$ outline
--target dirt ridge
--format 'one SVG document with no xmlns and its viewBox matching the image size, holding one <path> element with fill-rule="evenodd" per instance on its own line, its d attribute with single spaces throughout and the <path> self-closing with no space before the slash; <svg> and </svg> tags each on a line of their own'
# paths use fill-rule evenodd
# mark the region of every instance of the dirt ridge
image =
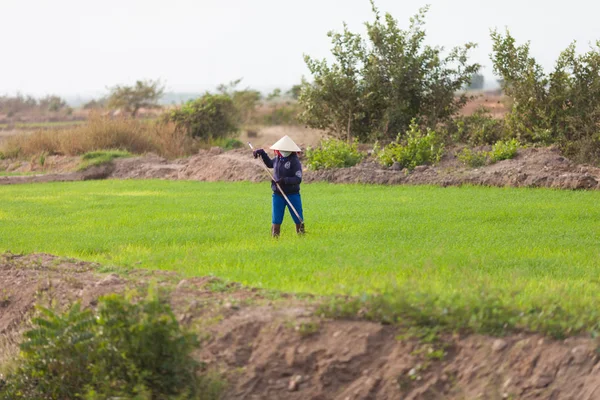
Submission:
<svg viewBox="0 0 600 400">
<path fill-rule="evenodd" d="M 562 156 L 556 147 L 520 149 L 515 158 L 475 169 L 462 166 L 457 159 L 458 148 L 451 151 L 437 166 L 420 166 L 411 171 L 380 167 L 371 157 L 355 167 L 315 171 L 304 171 L 304 182 L 354 183 L 399 185 L 403 184 L 451 186 L 472 185 L 507 187 L 545 187 L 550 188 L 596 190 L 600 189 L 600 168 L 587 165 L 579 165 Z M 262 169 L 258 160 L 253 159 L 249 151 L 242 149 L 225 152 L 217 147 L 210 150 L 202 150 L 196 155 L 176 160 L 169 160 L 153 154 L 124 159 L 118 159 L 112 164 L 93 168 L 83 172 L 74 173 L 61 170 L 61 165 L 72 167 L 74 162 L 62 159 L 60 162 L 48 161 L 57 165 L 57 173 L 45 175 L 0 177 L 0 184 L 6 184 L 99 179 L 153 179 L 215 181 L 243 181 L 260 182 L 270 179 Z M 27 164 L 15 170 L 25 171 L 37 169 L 33 166 Z"/>
<path fill-rule="evenodd" d="M 596 340 L 580 337 L 554 340 L 538 335 L 524 333 L 498 338 L 475 335 L 447 335 L 434 345 L 398 335 L 406 333 L 393 326 L 358 320 L 329 320 L 315 315 L 315 303 L 284 294 L 271 299 L 262 291 L 233 284 L 211 288 L 215 278 L 183 278 L 173 272 L 138 270 L 116 273 L 100 273 L 96 264 L 44 254 L 24 255 L 2 254 L 0 258 L 0 287 L 4 289 L 0 310 L 0 364 L 13 356 L 23 328 L 35 303 L 52 301 L 65 305 L 77 300 L 87 307 L 96 305 L 97 296 L 147 285 L 151 279 L 170 290 L 170 301 L 180 322 L 201 332 L 204 342 L 196 357 L 226 376 L 228 384 L 224 399 L 429 399 L 565 399 L 590 400 L 600 398 L 600 366 Z M 433 349 L 444 349 L 444 357 L 431 357 Z"/>
</svg>

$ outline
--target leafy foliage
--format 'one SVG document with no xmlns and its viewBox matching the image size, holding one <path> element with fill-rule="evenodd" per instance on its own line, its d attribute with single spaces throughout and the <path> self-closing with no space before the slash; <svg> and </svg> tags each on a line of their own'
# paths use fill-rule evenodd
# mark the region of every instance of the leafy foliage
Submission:
<svg viewBox="0 0 600 400">
<path fill-rule="evenodd" d="M 493 118 L 488 109 L 484 107 L 479 107 L 472 115 L 456 117 L 452 123 L 447 124 L 448 131 L 453 141 L 467 143 L 475 146 L 479 145 L 492 144 L 505 137 L 504 120 Z"/>
<path fill-rule="evenodd" d="M 345 24 L 342 33 L 329 32 L 335 62 L 330 65 L 326 60 L 315 60 L 305 55 L 305 61 L 313 77 L 313 82 L 303 81 L 299 100 L 305 109 L 301 117 L 304 122 L 314 128 L 323 129 L 338 137 L 345 137 L 349 142 L 353 137 L 363 141 L 379 138 L 392 139 L 396 134 L 407 130 L 413 118 L 418 117 L 430 127 L 447 120 L 463 106 L 467 99 L 465 95 L 455 97 L 455 92 L 467 85 L 480 65 L 468 63 L 468 53 L 475 45 L 471 43 L 452 49 L 446 57 L 442 56 L 443 48 L 425 45 L 425 18 L 428 8 L 423 8 L 413 17 L 407 30 L 401 29 L 395 19 L 389 14 L 382 17 L 372 1 L 375 20 L 367 25 L 367 37 L 351 32 Z"/>
<path fill-rule="evenodd" d="M 118 85 L 111 88 L 107 104 L 109 108 L 117 109 L 121 108 L 135 117 L 140 108 L 154 108 L 158 107 L 158 101 L 164 93 L 164 85 L 158 80 L 154 81 L 150 80 L 144 81 L 137 80 L 134 86 L 122 86 Z"/>
<path fill-rule="evenodd" d="M 7 376 L 5 387 L 0 388 L 0 399 L 90 399 L 122 398 L 151 399 L 198 399 L 207 394 L 201 390 L 208 388 L 208 395 L 214 395 L 218 385 L 211 385 L 196 374 L 200 366 L 191 356 L 191 352 L 199 345 L 196 336 L 182 331 L 168 304 L 151 290 L 146 300 L 134 302 L 120 295 L 109 295 L 101 298 L 96 311 L 82 310 L 78 302 L 63 314 L 38 306 L 39 316 L 33 320 L 33 328 L 26 332 L 17 369 Z"/>
<path fill-rule="evenodd" d="M 521 141 L 546 144 L 558 143 L 567 155 L 583 161 L 590 158 L 595 159 L 600 155 L 600 139 L 599 135 L 600 115 L 600 40 L 585 53 L 578 56 L 575 52 L 575 42 L 568 46 L 559 56 L 553 72 L 546 74 L 543 69 L 530 54 L 530 43 L 516 46 L 516 40 L 508 30 L 503 34 L 496 31 L 492 31 L 493 50 L 492 59 L 495 72 L 502 77 L 504 91 L 513 101 L 512 109 L 506 118 L 506 125 L 509 135 Z"/>
<path fill-rule="evenodd" d="M 385 166 L 390 166 L 395 162 L 399 163 L 401 167 L 411 170 L 417 166 L 439 162 L 444 151 L 444 146 L 440 138 L 435 131 L 428 128 L 424 134 L 414 119 L 407 132 L 405 140 L 400 133 L 395 142 L 388 144 L 378 155 L 378 159 L 381 164 Z"/>
<path fill-rule="evenodd" d="M 518 140 L 513 138 L 513 139 L 503 141 L 499 141 L 493 145 L 491 152 L 489 154 L 490 160 L 493 162 L 497 162 L 502 160 L 511 159 L 515 157 L 518 150 L 521 146 Z"/>
<path fill-rule="evenodd" d="M 207 92 L 201 97 L 197 99 L 188 101 L 185 105 L 178 109 L 173 110 L 166 114 L 165 118 L 169 121 L 175 123 L 178 128 L 184 130 L 189 136 L 206 141 L 228 137 L 238 130 L 238 123 L 236 109 L 230 96 L 223 94 L 211 94 Z"/>
<path fill-rule="evenodd" d="M 364 158 L 364 154 L 359 151 L 356 142 L 349 144 L 343 141 L 335 139 L 322 140 L 317 148 L 307 148 L 306 153 L 307 165 L 309 169 L 315 170 L 333 168 L 351 167 L 357 164 Z"/>
</svg>

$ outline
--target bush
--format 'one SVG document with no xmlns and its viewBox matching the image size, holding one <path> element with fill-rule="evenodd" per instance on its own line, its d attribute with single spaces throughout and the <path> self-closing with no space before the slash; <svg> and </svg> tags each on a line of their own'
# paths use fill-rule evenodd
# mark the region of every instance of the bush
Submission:
<svg viewBox="0 0 600 400">
<path fill-rule="evenodd" d="M 207 142 L 214 139 L 225 138 L 230 136 L 238 130 L 238 112 L 230 96 L 223 94 L 213 94 L 207 93 L 197 99 L 189 101 L 179 109 L 173 110 L 165 115 L 165 119 L 176 124 L 178 129 L 182 129 L 191 137 L 203 140 Z"/>
<path fill-rule="evenodd" d="M 407 133 L 406 134 L 406 140 L 400 141 L 401 135 L 399 134 L 396 140 L 385 147 L 378 155 L 378 159 L 381 164 L 385 166 L 390 166 L 395 162 L 399 163 L 401 167 L 411 170 L 417 166 L 431 164 L 439 162 L 444 151 L 444 146 L 436 132 L 428 128 L 424 135 L 415 120 L 413 120 Z"/>
<path fill-rule="evenodd" d="M 458 155 L 458 158 L 460 162 L 470 167 L 475 168 L 483 166 L 487 164 L 488 160 L 489 153 L 484 151 L 475 151 L 468 148 L 464 148 Z"/>
<path fill-rule="evenodd" d="M 452 140 L 456 142 L 468 143 L 474 146 L 492 144 L 506 136 L 505 132 L 504 121 L 493 118 L 488 109 L 484 107 L 479 107 L 472 115 L 457 117 L 450 125 L 449 129 Z"/>
<path fill-rule="evenodd" d="M 514 139 L 509 139 L 511 140 L 499 141 L 494 144 L 491 151 L 489 155 L 491 162 L 497 162 L 502 160 L 511 159 L 515 157 L 518 150 L 521 146 L 518 140 Z"/>
<path fill-rule="evenodd" d="M 313 149 L 309 147 L 306 151 L 307 167 L 313 170 L 350 167 L 356 165 L 364 158 L 364 154 L 360 153 L 355 142 L 351 144 L 337 139 L 321 140 L 318 148 Z"/>
<path fill-rule="evenodd" d="M 100 298 L 97 311 L 82 310 L 78 302 L 62 315 L 44 307 L 37 307 L 40 316 L 33 319 L 33 328 L 25 333 L 25 340 L 21 346 L 21 353 L 14 371 L 8 374 L 4 387 L 0 387 L 0 400 L 29 399 L 106 399 L 110 398 L 163 399 L 197 399 L 211 394 L 215 399 L 218 383 L 211 383 L 197 373 L 201 366 L 191 357 L 191 352 L 199 346 L 195 335 L 182 331 L 167 302 L 151 292 L 147 299 L 136 303 L 120 295 L 110 295 Z"/>
</svg>

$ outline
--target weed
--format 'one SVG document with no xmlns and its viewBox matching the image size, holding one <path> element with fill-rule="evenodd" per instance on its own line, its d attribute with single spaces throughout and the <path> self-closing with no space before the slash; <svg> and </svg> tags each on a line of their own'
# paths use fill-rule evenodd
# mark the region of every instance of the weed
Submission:
<svg viewBox="0 0 600 400">
<path fill-rule="evenodd" d="M 11 302 L 11 296 L 6 289 L 2 289 L 1 291 L 0 289 L 0 308 L 7 307 Z"/>
<path fill-rule="evenodd" d="M 296 329 L 300 335 L 300 336 L 305 337 L 311 336 L 319 332 L 320 328 L 320 324 L 318 322 L 314 321 L 310 321 L 308 322 L 303 322 L 296 326 Z"/>
<path fill-rule="evenodd" d="M 223 280 L 217 279 L 213 279 L 206 285 L 207 289 L 213 292 L 224 293 L 233 291 L 235 288 L 235 286 Z"/>
</svg>

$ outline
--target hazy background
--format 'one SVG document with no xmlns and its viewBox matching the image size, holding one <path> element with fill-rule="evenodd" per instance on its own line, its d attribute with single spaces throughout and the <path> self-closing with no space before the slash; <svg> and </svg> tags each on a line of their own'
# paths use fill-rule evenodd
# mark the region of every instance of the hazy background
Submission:
<svg viewBox="0 0 600 400">
<path fill-rule="evenodd" d="M 171 92 L 194 92 L 213 89 L 216 85 L 243 77 L 242 85 L 265 91 L 278 87 L 285 89 L 299 82 L 303 75 L 309 75 L 303 61 L 303 53 L 319 58 L 328 57 L 330 45 L 327 30 L 341 30 L 343 20 L 355 31 L 363 31 L 363 22 L 372 20 L 369 0 L 305 0 L 301 1 L 263 0 L 107 0 L 100 2 L 76 0 L 0 0 L 0 36 L 3 40 L 0 68 L 0 94 L 24 93 L 39 96 L 51 93 L 69 98 L 97 96 L 106 93 L 106 86 L 132 83 L 138 79 L 163 79 Z M 579 50 L 585 50 L 590 42 L 600 38 L 600 26 L 597 21 L 600 10 L 600 3 L 588 0 L 556 1 L 505 0 L 501 2 L 486 2 L 471 0 L 441 0 L 419 1 L 377 0 L 381 12 L 391 12 L 404 28 L 408 25 L 408 20 L 423 4 L 432 4 L 427 19 L 428 43 L 450 47 L 472 41 L 480 44 L 471 59 L 482 64 L 487 86 L 494 80 L 488 55 L 491 51 L 490 28 L 507 26 L 519 42 L 531 40 L 533 54 L 545 68 L 550 69 L 559 53 L 573 40 L 578 40 Z"/>
</svg>

